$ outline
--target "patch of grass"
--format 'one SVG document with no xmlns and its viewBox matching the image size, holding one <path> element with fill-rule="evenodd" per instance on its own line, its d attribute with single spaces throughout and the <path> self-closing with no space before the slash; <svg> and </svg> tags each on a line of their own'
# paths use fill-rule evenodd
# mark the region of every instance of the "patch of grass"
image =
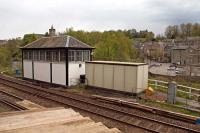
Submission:
<svg viewBox="0 0 200 133">
<path fill-rule="evenodd" d="M 0 66 L 0 72 L 4 72 L 2 73 L 10 76 L 14 76 L 12 77 L 16 76 L 16 73 L 14 69 L 9 66 L 6 67 Z M 20 72 L 21 74 L 22 72 L 22 68 L 19 68 Z"/>
<path fill-rule="evenodd" d="M 182 98 L 189 99 L 189 95 L 185 93 L 181 92 L 178 92 L 177 90 L 177 96 Z"/>
<path fill-rule="evenodd" d="M 13 70 L 9 67 L 2 67 L 1 65 L 0 70 L 0 72 L 4 73 L 2 74 L 13 75 L 14 74 L 14 70 Z"/>
</svg>

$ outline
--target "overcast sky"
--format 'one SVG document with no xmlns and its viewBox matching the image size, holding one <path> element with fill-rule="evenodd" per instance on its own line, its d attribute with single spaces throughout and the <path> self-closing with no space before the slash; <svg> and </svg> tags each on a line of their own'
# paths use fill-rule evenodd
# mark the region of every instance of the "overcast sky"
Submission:
<svg viewBox="0 0 200 133">
<path fill-rule="evenodd" d="M 90 31 L 97 30 L 104 31 L 102 30 L 119 29 L 125 29 L 134 28 L 138 30 L 144 30 L 146 29 L 151 30 L 157 34 L 160 33 L 164 33 L 165 26 L 171 25 L 190 22 L 194 23 L 196 22 L 200 22 L 200 0 L 0 0 L 0 39 L 5 39 L 23 36 L 24 34 L 29 33 L 44 33 L 48 31 L 49 27 L 53 24 L 57 31 L 60 32 L 64 31 L 67 28 L 72 27 L 75 29 L 89 30 Z"/>
</svg>

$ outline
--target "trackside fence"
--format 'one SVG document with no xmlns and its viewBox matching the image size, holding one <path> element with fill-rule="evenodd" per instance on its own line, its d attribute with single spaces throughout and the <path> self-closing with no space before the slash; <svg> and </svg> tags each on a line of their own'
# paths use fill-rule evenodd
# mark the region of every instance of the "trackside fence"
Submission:
<svg viewBox="0 0 200 133">
<path fill-rule="evenodd" d="M 200 100 L 200 89 L 187 86 L 177 84 L 177 93 L 180 97 L 192 99 L 198 101 Z M 148 81 L 150 86 L 153 86 L 155 90 L 160 90 L 164 92 L 167 92 L 168 87 L 168 83 L 170 82 L 168 82 L 157 80 L 149 79 Z"/>
</svg>

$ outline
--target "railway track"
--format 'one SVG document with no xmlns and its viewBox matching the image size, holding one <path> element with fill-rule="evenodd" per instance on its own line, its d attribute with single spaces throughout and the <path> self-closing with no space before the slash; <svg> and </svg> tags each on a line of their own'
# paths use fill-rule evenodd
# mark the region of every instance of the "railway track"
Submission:
<svg viewBox="0 0 200 133">
<path fill-rule="evenodd" d="M 21 100 L 20 101 L 24 99 L 18 96 L 5 91 L 1 90 L 0 89 L 0 95 L 1 93 L 4 98 L 4 96 L 13 98 L 17 100 Z"/>
<path fill-rule="evenodd" d="M 40 87 L 31 85 L 15 79 L 14 80 L 7 77 L 0 76 L 0 84 L 2 84 L 28 94 L 29 95 L 34 96 L 56 102 L 63 105 L 64 106 L 71 107 L 78 110 L 84 111 L 91 114 L 96 115 L 127 126 L 130 127 L 134 127 L 149 132 L 157 132 L 155 133 L 162 132 L 170 132 L 168 133 L 175 132 L 191 132 L 198 133 L 200 132 L 199 128 L 192 128 L 189 126 L 181 126 L 180 124 L 176 124 L 171 122 L 167 122 L 151 117 L 147 117 L 147 116 L 136 113 L 129 112 L 128 110 L 121 108 L 123 107 L 118 107 L 108 104 L 96 101 L 79 95 L 71 94 L 66 95 L 56 91 L 44 89 Z"/>
<path fill-rule="evenodd" d="M 26 110 L 26 108 L 15 103 L 4 99 L 0 99 L 0 102 L 6 105 L 7 106 L 11 107 L 12 109 L 17 111 Z"/>
</svg>

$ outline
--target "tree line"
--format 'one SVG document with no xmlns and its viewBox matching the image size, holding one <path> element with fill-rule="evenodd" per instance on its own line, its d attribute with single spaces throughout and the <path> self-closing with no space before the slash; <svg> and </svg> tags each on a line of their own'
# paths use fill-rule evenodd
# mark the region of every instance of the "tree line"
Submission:
<svg viewBox="0 0 200 133">
<path fill-rule="evenodd" d="M 94 59 L 97 60 L 103 60 L 126 61 L 142 61 L 144 60 L 140 58 L 139 52 L 135 47 L 135 45 L 138 40 L 143 42 L 148 41 L 157 40 L 157 38 L 161 39 L 165 38 L 165 37 L 161 36 L 155 38 L 155 36 L 153 32 L 148 30 L 138 31 L 136 29 L 120 30 L 113 30 L 101 32 L 99 31 L 93 31 L 75 30 L 72 28 L 67 28 L 65 32 L 62 32 L 58 34 L 61 35 L 68 35 L 72 36 L 85 43 L 96 48 L 94 52 Z M 19 48 L 34 41 L 43 36 L 48 36 L 48 34 L 46 33 L 42 35 L 34 34 L 25 34 L 23 38 L 12 39 L 8 40 L 6 44 L 0 46 L 0 67 L 3 66 L 8 66 L 14 60 L 20 60 L 21 58 L 21 52 Z M 165 33 L 167 39 L 168 38 L 172 38 L 190 36 L 200 36 L 200 24 L 195 24 L 187 23 L 189 24 L 185 24 L 170 26 L 167 27 Z"/>
<path fill-rule="evenodd" d="M 93 56 L 95 60 L 106 60 L 123 61 L 127 61 L 136 60 L 138 57 L 136 50 L 134 46 L 134 42 L 133 39 L 128 36 L 127 36 L 126 32 L 121 30 L 115 31 L 106 31 L 102 32 L 96 31 L 87 32 L 89 31 L 78 30 L 76 31 L 72 29 L 74 28 L 68 28 L 70 29 L 66 29 L 66 31 L 62 33 L 59 34 L 64 35 L 68 35 L 72 36 L 85 43 L 90 45 L 91 46 L 96 48 L 94 52 Z"/>
<path fill-rule="evenodd" d="M 72 28 L 69 28 L 64 32 L 58 34 L 63 35 L 68 35 L 72 36 L 85 43 L 90 45 L 91 46 L 96 48 L 94 52 L 94 59 L 97 60 L 107 60 L 124 61 L 128 61 L 139 60 L 139 56 L 137 51 L 134 46 L 134 38 L 136 37 L 136 33 L 138 38 L 143 37 L 141 36 L 147 37 L 148 32 L 144 32 L 143 34 L 139 34 L 135 31 L 133 35 L 131 31 L 131 30 L 104 31 L 104 32 L 95 31 L 87 32 L 89 31 L 77 30 L 77 31 Z M 8 40 L 6 44 L 0 46 L 0 68 L 8 67 L 11 66 L 12 61 L 17 60 L 21 60 L 21 54 L 20 47 L 22 47 L 44 36 L 48 36 L 48 34 L 39 35 L 37 34 L 25 34 L 23 38 L 17 38 Z"/>
<path fill-rule="evenodd" d="M 11 66 L 13 61 L 17 61 L 21 60 L 21 52 L 20 47 L 22 47 L 27 44 L 39 38 L 38 37 L 38 36 L 34 34 L 26 34 L 22 39 L 20 38 L 16 38 L 10 39 L 4 44 L 0 45 L 0 71 L 2 71 L 6 69 L 6 70 L 11 68 Z"/>
<path fill-rule="evenodd" d="M 20 39 L 11 39 L 9 40 L 8 40 L 6 44 L 0 46 L 0 67 L 5 67 L 10 65 L 12 60 L 19 59 L 20 57 L 20 52 L 19 48 L 22 44 L 22 40 Z"/>
<path fill-rule="evenodd" d="M 184 24 L 185 23 L 178 25 L 170 25 L 166 28 L 165 33 L 166 38 L 172 39 L 179 38 L 194 37 L 200 36 L 200 24 L 196 23 L 192 24 L 193 23 L 188 23 Z"/>
</svg>

